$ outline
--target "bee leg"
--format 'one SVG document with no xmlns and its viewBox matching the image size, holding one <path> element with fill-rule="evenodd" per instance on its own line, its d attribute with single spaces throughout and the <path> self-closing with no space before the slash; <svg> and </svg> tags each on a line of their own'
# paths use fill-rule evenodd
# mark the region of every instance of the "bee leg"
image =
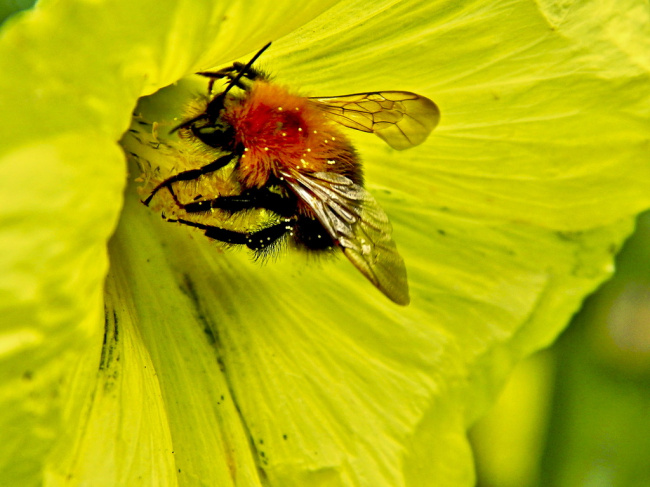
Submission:
<svg viewBox="0 0 650 487">
<path fill-rule="evenodd" d="M 256 231 L 248 234 L 246 245 L 249 249 L 256 251 L 262 251 L 271 247 L 281 238 L 288 233 L 292 233 L 296 223 L 296 219 L 286 219 L 285 221 Z"/>
<path fill-rule="evenodd" d="M 213 72 L 208 71 L 194 73 L 211 79 L 208 86 L 208 92 L 211 93 L 213 85 L 216 81 L 227 77 L 232 83 L 236 79 L 239 73 L 242 72 L 242 78 L 246 78 L 252 81 L 262 78 L 266 78 L 264 74 L 258 70 L 239 62 L 235 62 L 232 66 Z M 241 89 L 246 89 L 246 85 L 239 80 L 238 80 L 233 84 Z"/>
<path fill-rule="evenodd" d="M 232 158 L 232 154 L 228 154 L 219 158 L 212 162 L 200 168 L 183 171 L 161 182 L 142 203 L 148 206 L 152 199 L 159 190 L 165 187 L 169 189 L 176 202 L 181 206 L 182 206 L 176 199 L 175 195 L 171 189 L 171 184 L 180 181 L 188 181 L 196 179 L 203 175 L 210 173 L 222 168 L 230 162 Z"/>
<path fill-rule="evenodd" d="M 189 226 L 197 228 L 204 231 L 206 236 L 210 238 L 231 244 L 245 245 L 247 240 L 246 241 L 248 235 L 245 233 L 229 230 L 214 226 L 203 224 L 182 219 L 167 219 L 168 222 L 177 222 Z"/>
<path fill-rule="evenodd" d="M 216 80 L 221 79 L 225 77 L 229 77 L 233 71 L 238 71 L 235 65 L 216 71 L 210 71 L 198 72 L 194 74 L 206 77 Z"/>
<path fill-rule="evenodd" d="M 227 77 L 228 79 L 232 80 L 233 76 L 232 75 L 233 71 L 236 71 L 236 68 L 233 64 L 233 66 L 226 68 L 220 70 L 215 72 L 198 72 L 195 74 L 206 77 L 210 79 L 208 86 L 208 93 L 211 94 L 213 86 L 216 81 Z"/>
<path fill-rule="evenodd" d="M 224 210 L 232 213 L 255 208 L 269 210 L 281 216 L 290 216 L 296 213 L 296 203 L 295 199 L 266 189 L 261 189 L 254 188 L 245 191 L 238 195 L 228 196 L 224 196 L 209 200 L 194 201 L 186 204 L 179 204 L 180 207 L 188 213 L 198 213 L 210 211 L 214 209 Z"/>
<path fill-rule="evenodd" d="M 264 250 L 272 245 L 287 233 L 293 231 L 296 221 L 295 219 L 288 219 L 283 222 L 249 233 L 239 232 L 215 226 L 207 225 L 182 219 L 168 219 L 169 222 L 176 222 L 203 230 L 205 235 L 209 238 L 230 244 L 245 245 L 250 249 L 256 251 Z"/>
</svg>

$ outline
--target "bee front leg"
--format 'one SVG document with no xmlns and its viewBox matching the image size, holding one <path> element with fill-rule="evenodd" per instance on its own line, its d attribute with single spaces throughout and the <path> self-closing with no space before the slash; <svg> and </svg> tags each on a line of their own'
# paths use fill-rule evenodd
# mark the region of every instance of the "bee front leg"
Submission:
<svg viewBox="0 0 650 487">
<path fill-rule="evenodd" d="M 195 74 L 206 77 L 210 79 L 208 86 L 208 93 L 211 94 L 214 83 L 218 80 L 225 78 L 227 78 L 232 81 L 233 77 L 234 77 L 232 73 L 236 71 L 236 66 L 234 65 L 215 72 L 198 72 Z"/>
<path fill-rule="evenodd" d="M 229 154 L 219 158 L 212 162 L 200 168 L 183 171 L 168 178 L 160 183 L 143 202 L 145 206 L 149 205 L 152 199 L 159 190 L 166 187 L 170 192 L 179 206 L 183 206 L 177 201 L 175 194 L 171 188 L 172 184 L 179 181 L 190 181 L 198 178 L 203 175 L 213 172 L 222 168 L 228 164 L 232 159 L 233 155 Z"/>
<path fill-rule="evenodd" d="M 207 92 L 212 93 L 212 88 L 215 82 L 220 79 L 227 78 L 232 82 L 236 80 L 239 73 L 242 73 L 241 77 L 253 81 L 261 78 L 265 78 L 264 74 L 259 71 L 258 70 L 239 62 L 235 62 L 232 66 L 213 72 L 208 71 L 204 72 L 197 72 L 196 74 L 210 79 Z M 237 80 L 234 85 L 241 89 L 246 89 L 246 85 L 241 80 Z"/>
</svg>

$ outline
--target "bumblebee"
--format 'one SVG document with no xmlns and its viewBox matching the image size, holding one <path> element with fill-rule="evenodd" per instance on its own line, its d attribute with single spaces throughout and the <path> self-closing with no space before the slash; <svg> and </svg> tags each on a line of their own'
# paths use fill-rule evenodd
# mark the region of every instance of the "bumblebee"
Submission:
<svg viewBox="0 0 650 487">
<path fill-rule="evenodd" d="M 395 149 L 402 150 L 422 143 L 439 122 L 440 112 L 435 103 L 423 96 L 403 91 L 384 91 L 325 97 L 304 97 L 271 80 L 268 75 L 252 66 L 269 46 L 270 42 L 246 64 L 238 63 L 218 71 L 196 73 L 209 79 L 208 95 L 199 102 L 192 115 L 170 132 L 213 151 L 215 159 L 199 168 L 181 171 L 160 182 L 143 202 L 147 207 L 162 189 L 169 191 L 176 207 L 175 216 L 166 220 L 199 229 L 209 238 L 229 244 L 246 246 L 258 255 L 263 255 L 283 241 L 291 240 L 295 246 L 314 252 L 324 252 L 339 248 L 358 270 L 392 301 L 403 306 L 410 303 L 406 268 L 391 236 L 392 227 L 386 214 L 365 187 L 359 156 L 339 126 L 375 134 Z M 210 198 L 197 193 L 190 201 L 180 201 L 173 188 L 184 182 L 198 181 L 218 173 L 237 188 L 236 194 L 218 194 Z M 234 216 L 251 210 L 262 210 L 259 222 L 245 232 L 228 229 L 217 217 L 214 222 L 197 216 L 216 214 Z M 223 91 L 213 94 L 213 85 L 220 80 L 227 82 Z"/>
</svg>

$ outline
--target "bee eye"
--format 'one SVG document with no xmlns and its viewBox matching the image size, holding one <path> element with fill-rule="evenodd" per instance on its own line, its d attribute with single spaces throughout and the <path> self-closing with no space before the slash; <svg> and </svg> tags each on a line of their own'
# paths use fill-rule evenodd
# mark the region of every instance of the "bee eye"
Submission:
<svg viewBox="0 0 650 487">
<path fill-rule="evenodd" d="M 230 125 L 218 122 L 217 123 L 200 126 L 201 127 L 192 126 L 192 132 L 199 140 L 210 147 L 219 148 L 230 148 L 234 139 L 234 130 Z"/>
</svg>

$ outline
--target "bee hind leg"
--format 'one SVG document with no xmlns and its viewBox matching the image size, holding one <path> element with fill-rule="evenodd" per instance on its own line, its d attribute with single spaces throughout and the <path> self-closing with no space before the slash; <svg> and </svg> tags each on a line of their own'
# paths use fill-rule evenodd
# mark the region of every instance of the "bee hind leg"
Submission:
<svg viewBox="0 0 650 487">
<path fill-rule="evenodd" d="M 176 222 L 203 230 L 205 235 L 209 238 L 229 244 L 238 245 L 244 245 L 254 251 L 263 251 L 271 247 L 281 238 L 288 233 L 292 232 L 296 223 L 295 219 L 287 219 L 280 223 L 252 232 L 247 233 L 230 230 L 215 226 L 203 224 L 182 219 L 168 219 L 167 222 Z"/>
</svg>

